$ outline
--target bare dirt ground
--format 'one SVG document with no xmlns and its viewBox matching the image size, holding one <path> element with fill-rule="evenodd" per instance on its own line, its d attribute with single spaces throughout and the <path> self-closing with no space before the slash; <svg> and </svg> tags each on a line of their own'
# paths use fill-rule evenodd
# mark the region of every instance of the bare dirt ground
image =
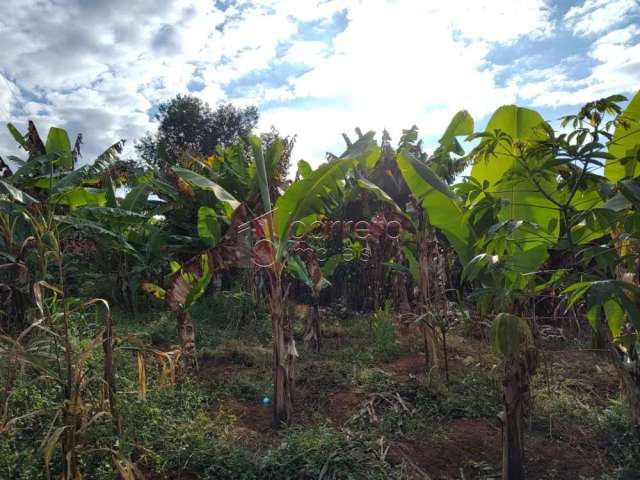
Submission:
<svg viewBox="0 0 640 480">
<path fill-rule="evenodd" d="M 431 426 L 409 438 L 388 438 L 386 459 L 391 465 L 405 462 L 413 466 L 418 478 L 444 479 L 498 478 L 501 455 L 501 429 L 497 417 L 467 418 L 444 418 L 431 418 Z M 566 418 L 558 418 L 551 422 L 549 428 L 532 425 L 525 434 L 528 479 L 562 479 L 595 478 L 614 469 L 607 457 L 603 439 L 592 429 L 586 428 Z M 617 395 L 618 387 L 615 372 L 605 357 L 593 351 L 555 345 L 543 345 L 539 374 L 533 382 L 533 402 L 538 392 L 545 392 L 550 399 L 555 388 L 562 387 L 564 392 L 574 392 L 579 401 L 589 402 L 584 408 L 603 406 Z M 344 428 L 367 400 L 369 393 L 358 387 L 343 387 L 325 378 L 314 383 L 312 375 L 307 375 L 297 387 L 295 424 L 304 425 L 322 420 L 331 422 L 339 428 Z M 258 401 L 231 399 L 223 404 L 236 418 L 235 433 L 249 442 L 276 442 L 279 432 L 271 427 L 271 407 L 261 405 Z M 452 375 L 463 372 L 472 365 L 492 370 L 500 367 L 484 341 L 458 337 L 452 341 L 449 353 L 449 368 Z M 375 367 L 389 374 L 390 379 L 401 387 L 425 375 L 425 358 L 417 347 L 392 361 L 379 363 Z M 224 358 L 209 358 L 201 361 L 199 377 L 205 379 L 214 376 L 232 376 L 255 368 L 231 362 Z M 403 344 L 419 343 L 419 337 L 411 338 L 410 333 L 402 339 Z M 221 407 L 216 403 L 211 411 Z"/>
</svg>

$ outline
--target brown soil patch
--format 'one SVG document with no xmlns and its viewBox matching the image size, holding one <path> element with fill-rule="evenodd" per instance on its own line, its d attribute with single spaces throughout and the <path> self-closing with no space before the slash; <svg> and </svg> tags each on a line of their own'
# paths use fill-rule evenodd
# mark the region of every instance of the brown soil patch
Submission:
<svg viewBox="0 0 640 480">
<path fill-rule="evenodd" d="M 393 373 L 396 380 L 406 380 L 412 376 L 416 376 L 425 372 L 425 359 L 422 353 L 410 354 L 412 355 L 402 357 L 394 361 L 382 364 L 379 366 L 384 370 Z"/>
<path fill-rule="evenodd" d="M 527 468 L 528 478 L 533 480 L 540 479 L 571 479 L 585 477 L 597 477 L 604 472 L 610 472 L 614 469 L 608 462 L 604 449 L 598 447 L 591 439 L 587 439 L 578 431 L 573 431 L 551 439 L 548 435 L 525 433 L 525 443 L 527 459 Z"/>
<path fill-rule="evenodd" d="M 249 367 L 238 363 L 224 357 L 208 357 L 203 357 L 198 360 L 198 376 L 202 379 L 210 378 L 213 376 L 227 376 L 232 375 L 242 370 L 246 371 Z"/>
<path fill-rule="evenodd" d="M 386 459 L 392 464 L 406 463 L 413 464 L 434 480 L 456 480 L 460 478 L 460 470 L 464 472 L 465 478 L 478 478 L 479 468 L 489 468 L 491 473 L 499 474 L 501 462 L 501 430 L 497 420 L 464 418 L 453 420 L 442 426 L 445 431 L 425 432 L 418 440 L 393 442 Z M 603 472 L 612 471 L 612 467 L 608 462 L 604 451 L 595 445 L 580 442 L 581 435 L 577 432 L 560 438 L 549 438 L 544 435 L 525 432 L 527 479 L 532 480 L 559 480 L 576 479 L 582 477 L 596 477 Z"/>
<path fill-rule="evenodd" d="M 314 390 L 297 388 L 292 425 L 310 425 L 328 417 L 338 427 L 343 426 L 356 412 L 367 394 L 357 391 L 340 391 L 321 394 Z M 210 415 L 214 418 L 222 407 L 237 418 L 232 432 L 240 438 L 252 438 L 257 436 L 268 439 L 276 436 L 278 430 L 273 428 L 273 405 L 262 405 L 258 401 L 249 402 L 231 398 L 213 406 Z"/>
<path fill-rule="evenodd" d="M 200 478 L 198 475 L 188 472 L 176 472 L 172 478 L 172 480 L 197 480 Z M 164 480 L 168 477 L 156 474 L 155 472 L 149 471 L 143 468 L 142 471 L 146 480 Z M 122 476 L 118 476 L 118 480 L 121 480 Z"/>
<path fill-rule="evenodd" d="M 460 479 L 461 469 L 467 479 L 479 478 L 479 469 L 486 468 L 499 475 L 501 458 L 501 430 L 497 418 L 461 418 L 447 420 L 419 434 L 416 440 L 391 440 L 387 460 L 393 464 L 406 463 L 427 474 L 434 480 Z M 594 432 L 584 431 L 568 422 L 554 422 L 553 436 L 541 431 L 525 431 L 527 478 L 531 480 L 561 480 L 597 476 L 614 469 L 607 459 L 605 447 Z M 617 374 L 607 358 L 591 351 L 557 347 L 555 344 L 545 343 L 534 388 L 540 390 L 548 380 L 552 386 L 562 384 L 589 398 L 589 404 L 605 405 L 618 391 Z M 322 365 L 307 366 L 296 388 L 293 424 L 308 425 L 328 418 L 338 427 L 343 426 L 357 411 L 367 396 L 365 392 L 346 389 L 326 374 Z M 229 398 L 223 406 L 236 416 L 235 434 L 251 442 L 276 440 L 278 433 L 272 426 L 272 405 L 263 406 L 257 401 L 251 403 Z M 451 372 L 461 372 L 473 365 L 492 366 L 499 362 L 482 340 L 453 338 L 449 350 L 449 363 Z M 421 350 L 377 366 L 392 374 L 395 381 L 402 383 L 425 373 L 425 361 Z M 200 378 L 205 379 L 213 376 L 232 375 L 250 368 L 223 357 L 207 357 L 200 360 Z M 343 338 L 337 335 L 329 343 Z M 219 407 L 213 407 L 212 416 L 216 413 Z"/>
<path fill-rule="evenodd" d="M 500 430 L 496 423 L 486 419 L 457 419 L 449 422 L 444 426 L 446 433 L 434 432 L 425 432 L 421 439 L 413 442 L 405 441 L 394 442 L 389 451 L 387 458 L 390 463 L 395 464 L 403 462 L 412 463 L 416 465 L 433 479 L 459 479 L 460 468 L 473 462 L 487 462 L 494 466 L 499 464 L 501 452 L 500 437 Z"/>
<path fill-rule="evenodd" d="M 541 361 L 538 369 L 544 379 L 548 379 L 553 383 L 561 383 L 581 392 L 590 394 L 593 400 L 601 405 L 606 405 L 609 399 L 617 394 L 619 387 L 619 378 L 615 368 L 606 357 L 589 350 L 567 349 L 559 350 L 542 350 Z"/>
<path fill-rule="evenodd" d="M 343 391 L 341 392 L 330 393 L 327 397 L 326 412 L 329 417 L 334 421 L 336 425 L 342 425 L 347 421 L 355 414 L 366 395 L 362 392 L 352 391 Z"/>
<path fill-rule="evenodd" d="M 452 370 L 468 368 L 468 364 L 475 364 L 480 363 L 484 365 L 492 365 L 499 362 L 496 356 L 491 351 L 487 342 L 480 339 L 472 338 L 466 338 L 454 337 L 449 339 L 449 363 Z"/>
<path fill-rule="evenodd" d="M 236 422 L 234 428 L 234 433 L 241 437 L 254 437 L 259 434 L 261 436 L 265 435 L 270 436 L 275 433 L 273 426 L 273 410 L 272 405 L 265 406 L 255 402 L 245 402 L 235 399 L 229 399 L 213 408 L 211 415 L 215 416 L 221 406 L 236 417 Z"/>
</svg>

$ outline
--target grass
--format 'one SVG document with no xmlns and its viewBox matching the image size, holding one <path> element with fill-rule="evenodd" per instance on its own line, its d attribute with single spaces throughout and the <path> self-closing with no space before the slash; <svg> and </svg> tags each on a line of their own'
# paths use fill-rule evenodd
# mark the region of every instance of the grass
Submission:
<svg viewBox="0 0 640 480">
<path fill-rule="evenodd" d="M 372 441 L 362 437 L 354 437 L 327 424 L 321 424 L 308 428 L 292 428 L 287 431 L 283 439 L 275 448 L 268 451 L 265 456 L 262 474 L 264 479 L 276 479 L 289 478 L 292 473 L 296 471 L 297 478 L 333 478 L 356 479 L 381 479 L 392 478 L 392 468 L 370 452 L 375 445 Z"/>
<path fill-rule="evenodd" d="M 319 353 L 305 352 L 301 345 L 296 369 L 297 391 L 295 425 L 278 431 L 270 430 L 268 409 L 261 406 L 262 398 L 272 393 L 269 317 L 261 312 L 229 326 L 229 307 L 230 299 L 207 297 L 193 313 L 197 334 L 200 372 L 183 373 L 177 386 L 160 386 L 160 368 L 148 360 L 148 398 L 138 399 L 135 352 L 117 350 L 119 405 L 125 422 L 118 449 L 141 466 L 154 479 L 178 478 L 176 472 L 190 472 L 197 479 L 281 479 L 296 473 L 296 478 L 399 479 L 416 478 L 415 468 L 404 460 L 391 461 L 384 449 L 386 445 L 416 444 L 416 451 L 445 450 L 453 422 L 495 422 L 501 406 L 500 369 L 485 345 L 451 332 L 451 374 L 448 382 L 439 374 L 416 369 L 416 373 L 399 375 L 391 368 L 395 359 L 420 358 L 420 336 L 400 336 L 392 315 L 384 311 L 372 316 L 355 316 L 344 319 L 323 319 L 323 350 Z M 575 369 L 585 361 L 567 363 L 560 351 L 553 375 L 542 371 L 533 381 L 533 409 L 527 434 L 536 455 L 543 455 L 546 442 L 578 437 L 582 448 L 602 453 L 607 468 L 595 473 L 592 479 L 631 478 L 640 467 L 640 443 L 630 432 L 628 413 L 621 402 L 597 384 L 593 372 Z M 26 419 L 0 438 L 0 479 L 45 479 L 40 441 L 54 412 L 47 416 Z M 134 336 L 163 350 L 176 343 L 175 323 L 171 316 L 155 311 L 133 317 L 124 312 L 115 312 L 116 331 L 123 346 Z M 22 373 L 9 406 L 15 415 L 30 408 L 55 408 L 58 392 Z M 112 479 L 109 455 L 83 455 L 83 469 L 89 479 Z M 108 444 L 108 421 L 98 425 L 87 443 Z M 470 458 L 459 457 L 464 453 L 442 453 L 453 456 L 450 467 L 454 479 L 459 467 L 468 468 Z M 496 458 L 485 458 L 477 471 L 496 471 Z M 372 399 L 373 414 L 357 412 Z M 499 431 L 483 441 L 499 445 Z M 296 329 L 301 330 L 303 317 L 298 317 Z M 342 398 L 343 403 L 333 404 L 331 398 Z M 392 400 L 376 401 L 376 394 Z"/>
<path fill-rule="evenodd" d="M 473 366 L 461 372 L 454 372 L 447 383 L 442 378 L 434 376 L 425 376 L 419 380 L 416 391 L 416 404 L 428 415 L 440 418 L 478 418 L 482 417 L 493 418 L 502 410 L 502 403 L 498 376 L 496 371 L 485 366 Z"/>
</svg>

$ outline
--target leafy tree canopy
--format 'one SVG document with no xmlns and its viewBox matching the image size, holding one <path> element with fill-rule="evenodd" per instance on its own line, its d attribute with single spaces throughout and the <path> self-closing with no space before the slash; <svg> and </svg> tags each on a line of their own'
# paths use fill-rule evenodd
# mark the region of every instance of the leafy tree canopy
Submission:
<svg viewBox="0 0 640 480">
<path fill-rule="evenodd" d="M 175 164 L 180 154 L 186 151 L 207 156 L 212 155 L 218 146 L 228 146 L 249 134 L 256 125 L 259 117 L 258 109 L 254 105 L 239 109 L 231 104 L 220 105 L 214 110 L 207 103 L 192 95 L 177 95 L 176 97 L 160 105 L 156 118 L 160 124 L 155 135 L 148 133 L 135 147 L 146 164 L 158 166 L 164 163 Z"/>
</svg>

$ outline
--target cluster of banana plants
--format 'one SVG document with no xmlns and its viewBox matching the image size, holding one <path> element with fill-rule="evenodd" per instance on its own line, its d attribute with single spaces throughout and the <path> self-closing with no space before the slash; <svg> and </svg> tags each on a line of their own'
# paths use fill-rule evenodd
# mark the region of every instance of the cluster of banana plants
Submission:
<svg viewBox="0 0 640 480">
<path fill-rule="evenodd" d="M 464 111 L 455 115 L 432 156 L 424 154 L 413 129 L 406 130 L 397 149 L 392 149 L 385 133 L 380 149 L 371 144 L 353 166 L 330 181 L 339 183 L 339 191 L 326 189 L 322 193 L 334 194 L 328 203 L 317 196 L 318 212 L 337 219 L 356 197 L 363 215 L 371 205 L 378 214 L 403 217 L 403 236 L 394 240 L 394 248 L 374 260 L 372 267 L 383 264 L 395 272 L 408 272 L 416 291 L 414 312 L 425 336 L 425 352 L 431 365 L 438 368 L 439 343 L 446 344 L 445 330 L 436 328 L 448 309 L 453 290 L 469 290 L 483 319 L 491 323 L 492 347 L 504 359 L 503 478 L 524 478 L 524 417 L 528 406 L 529 380 L 537 368 L 536 297 L 549 289 L 564 291 L 562 308 L 583 311 L 599 337 L 607 337 L 637 422 L 640 385 L 638 371 L 638 279 L 637 184 L 640 138 L 640 95 L 636 95 L 624 109 L 619 105 L 627 99 L 617 94 L 585 105 L 577 114 L 562 118 L 558 132 L 535 111 L 513 105 L 500 107 L 490 118 L 484 131 L 474 133 L 473 119 Z M 317 171 L 319 176 L 339 168 L 343 159 L 334 156 Z M 301 219 L 285 209 L 277 214 L 277 227 Z M 381 243 L 371 228 L 363 241 L 374 253 Z M 470 174 L 454 185 L 449 185 L 464 167 L 471 164 Z M 460 136 L 473 146 L 466 156 Z M 305 179 L 310 171 L 303 165 Z M 347 138 L 348 149 L 355 147 Z"/>
<path fill-rule="evenodd" d="M 85 315 L 84 308 L 97 304 L 98 300 L 78 303 L 77 297 L 82 295 L 82 281 L 91 278 L 92 273 L 103 283 L 115 285 L 107 297 L 135 313 L 139 300 L 138 292 L 149 288 L 159 297 L 163 291 L 156 283 L 168 285 L 167 306 L 177 312 L 181 351 L 190 354 L 196 345 L 187 311 L 203 293 L 216 270 L 208 265 L 220 256 L 216 250 L 236 231 L 235 218 L 240 218 L 244 207 L 212 177 L 223 183 L 232 175 L 237 178 L 236 170 L 244 172 L 243 181 L 232 182 L 237 192 L 243 195 L 256 184 L 249 159 L 240 151 L 220 151 L 218 157 L 206 159 L 185 155 L 181 167 L 167 167 L 158 172 L 144 171 L 134 164 L 119 159 L 125 141 L 117 142 L 91 163 L 77 167 L 83 137 L 78 137 L 73 148 L 64 129 L 52 128 L 45 143 L 32 122 L 24 136 L 11 123 L 8 128 L 28 155 L 26 159 L 15 156 L 2 163 L 0 210 L 0 282 L 1 296 L 0 325 L 5 345 L 0 350 L 9 359 L 10 379 L 17 363 L 23 362 L 38 371 L 46 366 L 32 349 L 32 343 L 41 347 L 43 331 L 54 343 L 63 338 L 64 344 L 60 382 L 64 385 L 64 406 L 52 425 L 49 437 L 45 439 L 47 464 L 57 444 L 62 446 L 65 469 L 62 478 L 80 478 L 79 457 L 84 447 L 81 438 L 95 419 L 77 417 L 92 411 L 81 407 L 90 376 L 85 365 L 95 346 L 103 346 L 105 359 L 104 378 L 109 389 L 105 390 L 114 420 L 119 425 L 115 404 L 115 389 L 110 314 L 105 329 L 97 333 L 90 349 L 78 350 L 74 335 L 77 319 Z M 132 466 L 114 450 L 114 464 L 132 478 Z M 3 412 L 8 415 L 12 389 L 9 381 L 3 393 Z M 282 155 L 286 142 L 276 139 L 271 141 L 272 147 Z M 199 270 L 193 275 L 190 261 L 196 252 Z M 3 415 L 3 428 L 16 423 Z M 181 282 L 189 284 L 189 292 L 179 291 Z M 104 282 L 111 276 L 114 281 Z"/>
<path fill-rule="evenodd" d="M 586 316 L 596 332 L 603 333 L 601 317 L 605 319 L 615 359 L 637 422 L 640 385 L 638 372 L 638 259 L 635 185 L 640 144 L 640 94 L 634 97 L 623 112 L 619 104 L 627 99 L 617 95 L 586 104 L 576 115 L 564 117 L 560 122 L 564 131 L 558 132 L 535 111 L 515 106 L 502 106 L 491 117 L 484 131 L 469 136 L 466 140 L 478 142 L 466 157 L 473 165 L 469 176 L 449 190 L 431 178 L 431 172 L 417 170 L 404 177 L 415 195 L 427 198 L 427 191 L 434 197 L 423 204 L 431 225 L 442 232 L 455 250 L 463 267 L 461 279 L 470 285 L 480 313 L 496 317 L 492 322 L 492 346 L 504 359 L 503 478 L 524 478 L 524 443 L 522 418 L 526 410 L 529 378 L 537 366 L 535 311 L 536 296 L 549 288 L 564 290 L 565 309 L 576 308 L 586 298 Z"/>
<path fill-rule="evenodd" d="M 196 333 L 189 311 L 223 272 L 243 270 L 255 284 L 256 303 L 261 293 L 272 318 L 274 424 L 293 421 L 295 361 L 299 354 L 288 307 L 292 284 L 304 285 L 312 299 L 303 337 L 306 349 L 321 350 L 320 302 L 352 299 L 360 308 L 375 310 L 391 299 L 404 321 L 415 323 L 422 336 L 427 366 L 448 376 L 447 332 L 459 298 L 470 298 L 483 323 L 491 324 L 491 344 L 503 361 L 503 479 L 524 478 L 524 419 L 528 408 L 529 380 L 537 368 L 536 297 L 548 290 L 560 291 L 558 308 L 584 313 L 601 345 L 613 354 L 636 422 L 640 426 L 640 327 L 638 263 L 640 259 L 640 93 L 623 108 L 624 97 L 616 95 L 586 104 L 577 114 L 562 118 L 558 129 L 532 110 L 512 105 L 499 107 L 480 132 L 468 112 L 460 111 L 450 121 L 431 156 L 424 151 L 415 126 L 405 131 L 394 148 L 386 131 L 378 145 L 374 133 L 357 130 L 355 141 L 344 135 L 346 149 L 314 169 L 302 159 L 294 181 L 287 180 L 283 167 L 289 164 L 293 140 L 272 135 L 251 136 L 208 157 L 185 151 L 176 165 L 163 164 L 158 170 L 145 170 L 118 158 L 124 142 L 117 142 L 93 162 L 77 168 L 83 137 L 72 146 L 65 130 L 52 128 L 44 143 L 31 122 L 26 135 L 8 127 L 29 158 L 10 157 L 0 164 L 0 257 L 0 328 L 12 334 L 28 326 L 30 309 L 38 311 L 33 285 L 50 285 L 48 297 L 64 297 L 73 276 L 52 264 L 51 250 L 70 258 L 94 259 L 100 273 L 113 276 L 111 297 L 136 314 L 140 291 L 158 298 L 176 316 L 181 357 L 195 359 Z"/>
</svg>

